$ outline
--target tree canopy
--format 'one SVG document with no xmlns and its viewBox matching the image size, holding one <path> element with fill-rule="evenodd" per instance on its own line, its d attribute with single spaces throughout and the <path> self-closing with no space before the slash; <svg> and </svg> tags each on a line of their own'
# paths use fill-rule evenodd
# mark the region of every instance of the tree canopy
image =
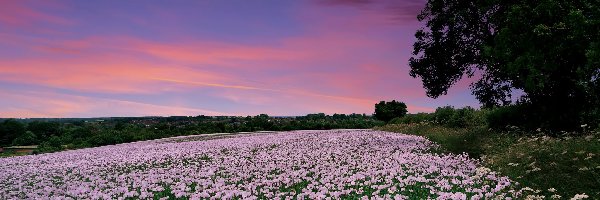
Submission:
<svg viewBox="0 0 600 200">
<path fill-rule="evenodd" d="M 9 119 L 7 120 L 2 121 L 4 122 L 0 122 L 0 147 L 10 145 L 14 139 L 24 134 L 25 132 L 25 126 L 21 123 L 15 120 Z"/>
<path fill-rule="evenodd" d="M 600 88 L 600 3 L 596 0 L 585 0 L 563 1 L 558 0 L 520 1 L 494 0 L 473 1 L 453 0 L 428 0 L 427 4 L 418 17 L 419 21 L 425 22 L 425 26 L 416 32 L 413 56 L 409 61 L 411 76 L 421 78 L 428 96 L 435 98 L 446 94 L 450 87 L 463 77 L 474 77 L 479 79 L 470 85 L 472 92 L 485 108 L 514 103 L 527 104 L 528 112 L 539 113 L 539 116 L 530 117 L 548 128 L 572 128 L 586 122 L 585 116 L 598 116 Z M 514 93 L 524 93 L 516 103 L 511 100 Z"/>
<path fill-rule="evenodd" d="M 375 112 L 374 116 L 376 119 L 388 122 L 394 118 L 399 117 L 403 117 L 407 112 L 407 107 L 405 103 L 393 100 L 390 102 L 381 101 L 380 103 L 375 104 Z"/>
</svg>

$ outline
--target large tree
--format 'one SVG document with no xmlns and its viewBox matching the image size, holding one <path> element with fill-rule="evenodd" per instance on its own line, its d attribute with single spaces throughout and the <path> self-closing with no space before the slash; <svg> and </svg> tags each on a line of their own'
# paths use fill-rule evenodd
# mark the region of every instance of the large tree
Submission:
<svg viewBox="0 0 600 200">
<path fill-rule="evenodd" d="M 466 1 L 462 0 L 428 0 L 427 4 L 418 17 L 419 21 L 425 22 L 424 27 L 417 31 L 413 55 L 410 60 L 411 76 L 421 78 L 428 96 L 435 98 L 445 94 L 451 86 L 464 77 L 474 77 L 479 79 L 471 85 L 472 92 L 484 107 L 512 104 L 511 94 L 518 93 L 524 94 L 519 101 L 530 106 L 530 111 L 540 113 L 540 125 L 552 128 L 572 128 L 580 123 L 584 113 L 598 112 L 600 89 L 600 6 L 599 0 L 576 0 L 572 1 L 554 0 L 531 0 L 519 1 L 497 0 Z"/>
</svg>

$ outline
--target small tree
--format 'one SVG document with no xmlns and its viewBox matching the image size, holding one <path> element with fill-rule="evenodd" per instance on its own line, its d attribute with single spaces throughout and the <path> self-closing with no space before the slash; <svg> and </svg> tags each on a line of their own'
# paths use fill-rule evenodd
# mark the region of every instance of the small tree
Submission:
<svg viewBox="0 0 600 200">
<path fill-rule="evenodd" d="M 402 117 L 406 115 L 407 111 L 407 107 L 405 103 L 393 100 L 390 102 L 380 101 L 379 103 L 375 104 L 375 111 L 374 116 L 376 119 L 388 122 L 392 119 L 398 117 Z"/>
<path fill-rule="evenodd" d="M 446 125 L 452 118 L 455 113 L 455 111 L 454 107 L 450 106 L 446 106 L 442 107 L 439 107 L 435 110 L 434 114 L 434 118 L 437 123 Z"/>
</svg>

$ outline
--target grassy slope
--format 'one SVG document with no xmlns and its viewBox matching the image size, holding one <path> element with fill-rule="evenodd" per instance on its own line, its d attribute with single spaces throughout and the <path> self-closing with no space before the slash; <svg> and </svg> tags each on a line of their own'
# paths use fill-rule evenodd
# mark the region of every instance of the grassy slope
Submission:
<svg viewBox="0 0 600 200">
<path fill-rule="evenodd" d="M 523 187 L 533 188 L 532 195 L 542 195 L 549 199 L 554 195 L 559 195 L 563 198 L 569 199 L 575 195 L 584 193 L 595 199 L 600 197 L 600 133 L 594 133 L 584 136 L 563 136 L 554 138 L 545 136 L 519 136 L 509 133 L 496 133 L 483 127 L 461 128 L 450 128 L 424 123 L 419 124 L 391 124 L 375 129 L 424 136 L 439 144 L 444 151 L 455 153 L 467 153 L 472 157 L 481 158 L 486 166 L 521 183 Z M 553 188 L 557 191 L 552 192 Z"/>
</svg>

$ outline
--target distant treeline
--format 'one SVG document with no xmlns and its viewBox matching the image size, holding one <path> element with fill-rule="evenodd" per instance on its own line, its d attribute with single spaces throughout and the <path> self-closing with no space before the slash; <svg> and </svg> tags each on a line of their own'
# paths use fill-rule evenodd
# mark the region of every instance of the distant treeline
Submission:
<svg viewBox="0 0 600 200">
<path fill-rule="evenodd" d="M 36 120 L 26 119 L 5 119 L 0 122 L 0 146 L 39 145 L 37 152 L 52 152 L 67 149 L 74 149 L 107 145 L 177 136 L 216 133 L 248 132 L 259 131 L 319 130 L 347 128 L 348 129 L 363 129 L 381 125 L 385 123 L 364 114 L 341 114 L 327 115 L 320 113 L 296 117 L 271 117 L 265 114 L 254 116 L 240 117 L 218 116 L 203 116 L 189 117 L 183 116 L 161 117 L 111 118 L 69 119 L 40 119 Z"/>
</svg>

